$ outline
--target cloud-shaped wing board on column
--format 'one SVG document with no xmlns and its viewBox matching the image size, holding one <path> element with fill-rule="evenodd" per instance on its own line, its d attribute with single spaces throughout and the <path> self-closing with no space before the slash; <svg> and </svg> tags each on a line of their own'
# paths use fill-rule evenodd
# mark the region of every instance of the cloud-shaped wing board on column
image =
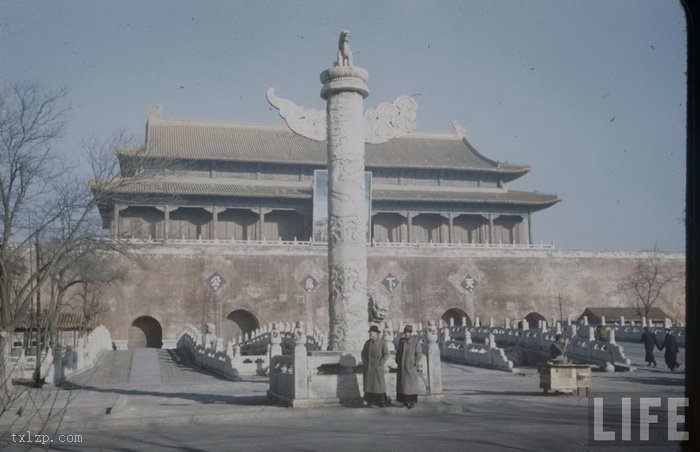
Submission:
<svg viewBox="0 0 700 452">
<path fill-rule="evenodd" d="M 393 138 L 397 138 L 403 136 L 412 131 L 416 128 L 416 116 L 417 104 L 415 100 L 407 96 L 400 96 L 392 103 L 381 103 L 374 109 L 368 109 L 365 113 L 365 142 L 372 144 L 377 144 L 386 142 Z"/>
<path fill-rule="evenodd" d="M 267 89 L 266 97 L 269 103 L 278 110 L 280 115 L 285 121 L 290 129 L 296 133 L 307 138 L 317 141 L 325 141 L 327 137 L 327 125 L 326 112 L 310 109 L 306 109 L 298 106 L 288 99 L 279 98 L 275 94 L 273 87 Z"/>
</svg>

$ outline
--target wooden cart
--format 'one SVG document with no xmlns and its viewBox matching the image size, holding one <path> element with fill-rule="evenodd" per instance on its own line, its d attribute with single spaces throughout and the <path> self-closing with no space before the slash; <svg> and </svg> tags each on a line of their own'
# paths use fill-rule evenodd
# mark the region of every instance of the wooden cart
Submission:
<svg viewBox="0 0 700 452">
<path fill-rule="evenodd" d="M 578 396 L 580 393 L 580 389 L 585 388 L 587 396 L 592 385 L 591 370 L 591 365 L 579 364 L 551 364 L 549 363 L 538 366 L 540 381 L 539 387 L 543 389 L 545 393 L 552 391 L 572 392 L 575 390 Z"/>
</svg>

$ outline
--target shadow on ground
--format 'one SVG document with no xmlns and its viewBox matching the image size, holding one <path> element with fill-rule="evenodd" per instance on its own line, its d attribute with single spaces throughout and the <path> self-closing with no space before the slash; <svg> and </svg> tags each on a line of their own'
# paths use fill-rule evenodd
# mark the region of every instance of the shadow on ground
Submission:
<svg viewBox="0 0 700 452">
<path fill-rule="evenodd" d="M 275 404 L 267 400 L 266 395 L 249 395 L 237 396 L 217 394 L 207 394 L 192 392 L 165 392 L 136 389 L 114 388 L 105 388 L 68 382 L 56 386 L 67 391 L 91 391 L 99 393 L 110 393 L 131 396 L 143 396 L 158 397 L 166 399 L 174 399 L 189 400 L 204 404 L 220 404 L 243 405 L 251 406 L 256 405 L 267 405 L 274 406 Z M 185 406 L 188 404 L 176 404 L 172 406 Z"/>
</svg>

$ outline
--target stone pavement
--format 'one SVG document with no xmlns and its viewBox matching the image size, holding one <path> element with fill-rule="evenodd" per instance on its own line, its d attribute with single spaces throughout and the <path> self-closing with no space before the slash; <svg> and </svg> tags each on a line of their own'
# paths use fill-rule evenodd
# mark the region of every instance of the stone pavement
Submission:
<svg viewBox="0 0 700 452">
<path fill-rule="evenodd" d="M 54 441 L 50 448 L 57 450 L 166 450 L 174 448 L 189 450 L 322 450 L 330 448 L 341 450 L 395 450 L 402 447 L 421 450 L 451 447 L 462 449 L 466 443 L 484 450 L 587 450 L 587 397 L 546 395 L 539 389 L 536 370 L 526 368 L 514 374 L 446 363 L 442 366 L 445 401 L 438 404 L 420 404 L 413 410 L 396 407 L 381 409 L 338 407 L 319 409 L 293 409 L 267 404 L 265 397 L 268 379 L 260 377 L 231 382 L 202 371 L 172 350 L 109 351 L 102 357 L 98 366 L 73 378 L 62 387 L 28 391 L 9 412 L 0 417 L 0 443 L 12 450 L 27 450 L 11 438 L 11 433 L 29 432 L 49 435 Z M 640 370 L 629 373 L 594 373 L 593 382 L 595 392 L 640 392 L 680 396 L 684 389 L 683 375 L 662 369 L 663 363 L 655 369 L 644 367 L 641 346 L 629 343 L 625 350 Z M 82 434 L 81 444 L 57 442 L 60 434 Z"/>
</svg>

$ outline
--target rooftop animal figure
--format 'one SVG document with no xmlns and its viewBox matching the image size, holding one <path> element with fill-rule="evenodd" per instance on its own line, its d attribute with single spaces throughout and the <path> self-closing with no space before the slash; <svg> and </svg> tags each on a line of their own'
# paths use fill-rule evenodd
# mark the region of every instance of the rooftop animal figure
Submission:
<svg viewBox="0 0 700 452">
<path fill-rule="evenodd" d="M 349 45 L 350 31 L 344 30 L 340 33 L 338 54 L 337 63 L 338 66 L 353 66 L 353 55 Z"/>
</svg>

